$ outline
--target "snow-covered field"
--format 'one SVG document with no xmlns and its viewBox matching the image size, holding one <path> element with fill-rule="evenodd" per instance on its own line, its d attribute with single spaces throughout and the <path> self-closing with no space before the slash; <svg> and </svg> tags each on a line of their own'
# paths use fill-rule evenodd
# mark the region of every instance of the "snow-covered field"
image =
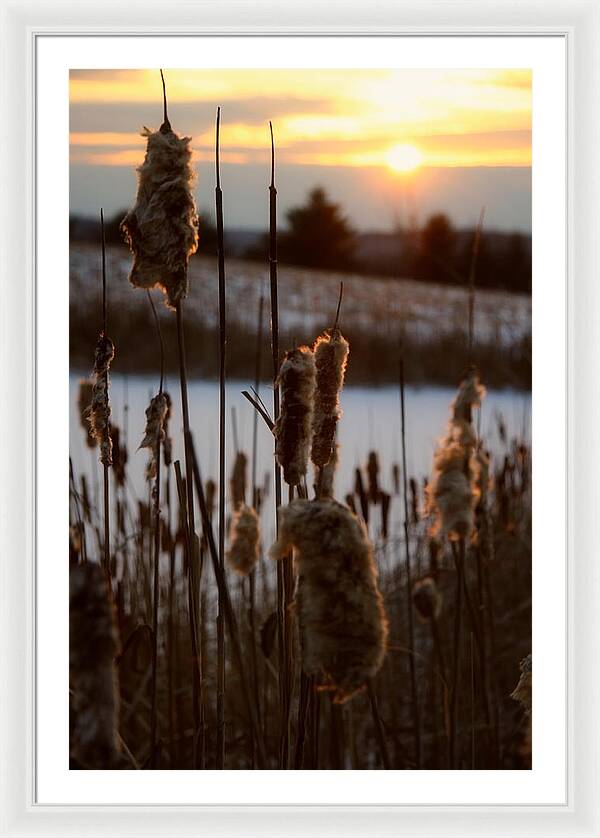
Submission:
<svg viewBox="0 0 600 838">
<path fill-rule="evenodd" d="M 407 279 L 397 280 L 288 267 L 279 265 L 279 300 L 281 329 L 291 332 L 295 329 L 317 333 L 329 324 L 335 315 L 340 281 L 344 282 L 343 321 L 346 328 L 358 328 L 397 336 L 400 327 L 421 340 L 464 329 L 467 315 L 465 290 L 459 287 L 427 284 Z M 531 299 L 528 295 L 482 290 L 476 292 L 475 321 L 475 340 L 508 347 L 531 334 Z M 259 298 L 262 293 L 268 302 L 269 292 L 268 266 L 239 260 L 227 260 L 227 317 L 230 324 L 255 328 Z M 97 246 L 73 244 L 70 251 L 70 293 L 80 310 L 98 310 L 100 298 L 100 255 Z M 215 260 L 197 257 L 190 262 L 188 315 L 210 326 L 217 322 L 217 277 Z M 106 255 L 111 307 L 123 310 L 140 302 L 139 294 L 134 291 L 127 280 L 132 256 L 123 248 L 110 246 Z"/>
</svg>

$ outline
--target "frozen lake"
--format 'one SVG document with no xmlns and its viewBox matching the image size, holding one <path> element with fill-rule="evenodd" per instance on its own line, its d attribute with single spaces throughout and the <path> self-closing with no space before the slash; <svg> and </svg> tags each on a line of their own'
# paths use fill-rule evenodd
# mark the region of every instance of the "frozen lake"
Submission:
<svg viewBox="0 0 600 838">
<path fill-rule="evenodd" d="M 379 388 L 345 388 L 341 396 L 343 416 L 338 426 L 340 459 L 336 481 L 336 496 L 341 499 L 353 487 L 355 466 L 365 465 L 369 451 L 376 450 L 380 456 L 382 488 L 392 491 L 392 463 L 401 461 L 399 392 L 397 387 Z M 442 387 L 407 387 L 405 399 L 406 408 L 408 473 L 419 479 L 429 474 L 436 441 L 444 432 L 454 389 Z M 142 499 L 148 499 L 144 471 L 148 455 L 146 450 L 136 451 L 145 427 L 145 410 L 151 396 L 157 392 L 157 378 L 114 375 L 111 379 L 112 421 L 125 431 L 129 453 L 128 472 L 132 490 Z M 191 380 L 190 385 L 190 419 L 204 480 L 218 477 L 218 383 Z M 503 447 L 498 436 L 497 415 L 503 416 L 509 439 L 515 435 L 530 441 L 531 394 L 512 390 L 490 391 L 483 403 L 480 420 L 481 434 L 493 455 L 503 456 Z M 233 459 L 232 407 L 235 413 L 239 446 L 248 456 L 248 475 L 250 479 L 254 410 L 241 394 L 242 389 L 249 389 L 250 382 L 232 381 L 227 384 L 227 469 L 228 480 Z M 87 473 L 92 487 L 101 474 L 96 452 L 88 450 L 79 422 L 77 403 L 79 375 L 72 374 L 70 380 L 70 451 L 76 475 Z M 262 486 L 267 472 L 271 473 L 273 464 L 273 440 L 264 422 L 259 416 L 257 440 L 257 483 Z M 171 378 L 165 384 L 173 399 L 173 414 L 170 426 L 174 444 L 174 458 L 183 460 L 179 384 L 178 379 Z M 270 410 L 273 395 L 267 385 L 262 385 L 260 393 Z M 265 514 L 272 518 L 272 504 L 267 502 Z M 266 519 L 263 524 L 269 529 L 270 525 Z"/>
</svg>

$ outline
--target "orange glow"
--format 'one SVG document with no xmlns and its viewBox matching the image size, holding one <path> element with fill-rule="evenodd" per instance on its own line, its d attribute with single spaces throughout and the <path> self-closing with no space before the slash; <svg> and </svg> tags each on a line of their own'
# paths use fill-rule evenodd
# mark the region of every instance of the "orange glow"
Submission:
<svg viewBox="0 0 600 838">
<path fill-rule="evenodd" d="M 165 70 L 171 121 L 178 132 L 192 137 L 195 160 L 210 159 L 214 145 L 214 112 L 218 103 L 222 108 L 221 137 L 223 160 L 241 164 L 263 159 L 269 144 L 268 120 L 273 119 L 279 161 L 297 165 L 345 166 L 378 166 L 397 173 L 414 173 L 426 167 L 481 166 L 531 166 L 531 73 L 527 70 Z M 71 125 L 71 162 L 76 165 L 130 166 L 142 163 L 145 142 L 138 132 L 145 125 L 157 128 L 162 116 L 160 77 L 157 70 L 73 70 L 70 79 Z"/>
</svg>

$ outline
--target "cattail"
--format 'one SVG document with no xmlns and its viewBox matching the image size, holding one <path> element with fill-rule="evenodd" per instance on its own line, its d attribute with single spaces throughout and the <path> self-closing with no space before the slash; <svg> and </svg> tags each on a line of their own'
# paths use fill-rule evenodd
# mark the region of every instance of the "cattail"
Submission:
<svg viewBox="0 0 600 838">
<path fill-rule="evenodd" d="M 281 389 L 281 411 L 274 428 L 274 432 L 276 440 L 275 453 L 277 460 L 283 471 L 284 480 L 291 486 L 297 486 L 306 474 L 311 437 L 313 406 L 316 372 L 314 355 L 310 347 L 302 346 L 286 353 L 279 372 L 278 383 Z"/>
<path fill-rule="evenodd" d="M 370 502 L 374 504 L 378 503 L 380 491 L 379 486 L 379 462 L 377 453 L 375 451 L 371 451 L 368 456 L 367 468 L 368 486 L 368 497 Z"/>
<path fill-rule="evenodd" d="M 419 503 L 418 484 L 414 477 L 411 477 L 409 481 L 410 493 L 410 498 L 411 520 L 412 524 L 416 526 L 419 522 Z"/>
<path fill-rule="evenodd" d="M 93 769 L 116 768 L 118 748 L 118 689 L 116 681 L 115 656 L 119 652 L 114 609 L 109 593 L 105 573 L 98 564 L 86 563 L 72 567 L 70 573 L 70 756 L 78 767 Z"/>
<path fill-rule="evenodd" d="M 122 487 L 125 485 L 126 473 L 126 466 L 128 459 L 128 454 L 126 446 L 120 442 L 120 429 L 111 423 L 110 430 L 110 434 L 112 442 L 113 473 L 117 485 Z"/>
<path fill-rule="evenodd" d="M 380 491 L 381 512 L 382 530 L 381 534 L 383 539 L 387 539 L 389 534 L 389 515 L 391 500 L 390 494 L 384 491 Z"/>
<path fill-rule="evenodd" d="M 487 508 L 487 499 L 492 487 L 492 482 L 490 462 L 490 454 L 482 445 L 478 445 L 475 454 L 475 458 L 477 462 L 477 476 L 476 480 L 479 498 L 478 503 L 478 509 L 483 510 Z"/>
<path fill-rule="evenodd" d="M 192 191 L 194 175 L 191 163 L 190 137 L 178 137 L 166 119 L 158 131 L 143 128 L 142 135 L 147 138 L 147 148 L 144 162 L 138 169 L 138 191 L 135 205 L 122 220 L 121 229 L 135 259 L 129 278 L 132 286 L 147 289 L 158 287 L 166 294 L 168 307 L 175 309 L 179 301 L 186 297 L 188 284 L 187 275 L 189 257 L 196 251 L 198 242 L 198 221 Z"/>
<path fill-rule="evenodd" d="M 362 517 L 367 525 L 369 522 L 369 514 L 368 497 L 365 491 L 361 470 L 357 467 L 355 470 L 355 493 L 359 499 Z"/>
<path fill-rule="evenodd" d="M 169 467 L 172 462 L 172 439 L 169 433 L 169 423 L 172 413 L 172 400 L 168 392 L 164 391 L 163 394 L 166 401 L 167 407 L 163 423 L 163 430 L 164 434 L 163 443 L 163 460 L 165 467 Z"/>
<path fill-rule="evenodd" d="M 105 465 L 112 465 L 112 444 L 110 432 L 110 419 L 111 411 L 109 403 L 109 373 L 110 365 L 114 357 L 114 346 L 111 340 L 106 335 L 101 334 L 95 347 L 94 380 L 90 413 L 90 423 L 94 437 L 100 448 L 100 462 Z"/>
<path fill-rule="evenodd" d="M 349 343 L 342 335 L 338 328 L 320 334 L 313 347 L 316 370 L 316 384 L 312 425 L 313 435 L 311 457 L 312 463 L 321 468 L 328 463 L 333 453 L 336 427 L 341 414 L 339 403 L 339 395 L 343 385 L 349 347 Z"/>
<path fill-rule="evenodd" d="M 240 451 L 236 454 L 230 482 L 230 489 L 232 502 L 234 510 L 242 507 L 245 503 L 247 480 L 247 455 Z"/>
<path fill-rule="evenodd" d="M 474 517 L 474 506 L 477 500 L 474 477 L 470 459 L 465 461 L 465 448 L 460 444 L 454 441 L 446 444 L 436 452 L 434 459 L 435 472 L 432 484 L 434 510 L 437 516 L 437 520 L 432 531 L 432 535 L 441 530 L 452 541 L 469 538 L 473 529 Z M 465 473 L 465 462 L 467 463 L 467 470 Z"/>
<path fill-rule="evenodd" d="M 477 371 L 475 367 L 471 366 L 468 370 L 466 376 L 460 384 L 458 392 L 452 404 L 452 422 L 456 423 L 465 422 L 471 425 L 472 421 L 472 408 L 480 405 L 482 399 L 486 393 L 485 387 L 480 383 Z"/>
<path fill-rule="evenodd" d="M 252 508 L 242 504 L 235 512 L 232 519 L 231 540 L 230 547 L 226 555 L 229 567 L 241 576 L 245 576 L 249 574 L 258 562 L 260 537 L 259 520 L 256 511 Z"/>
<path fill-rule="evenodd" d="M 304 671 L 317 677 L 321 687 L 335 692 L 334 701 L 341 704 L 366 685 L 381 667 L 385 653 L 388 628 L 382 598 L 377 585 L 377 573 L 372 547 L 363 524 L 344 506 L 332 500 L 296 500 L 280 511 L 278 539 L 271 551 L 272 558 L 283 558 L 293 546 L 298 569 L 298 581 L 296 599 Z"/>
<path fill-rule="evenodd" d="M 339 457 L 339 445 L 334 443 L 329 461 L 322 468 L 321 472 L 320 497 L 334 498 L 334 483 Z"/>
<path fill-rule="evenodd" d="M 520 677 L 517 686 L 511 694 L 511 698 L 520 703 L 527 716 L 531 716 L 532 702 L 532 657 L 530 653 L 520 663 Z"/>
<path fill-rule="evenodd" d="M 428 490 L 430 512 L 436 515 L 436 522 L 432 530 L 432 535 L 440 531 L 452 540 L 467 539 L 471 536 L 474 523 L 474 511 L 480 495 L 478 484 L 479 465 L 475 456 L 476 439 L 472 424 L 472 407 L 479 405 L 486 390 L 480 385 L 476 371 L 472 367 L 460 385 L 458 393 L 451 406 L 451 415 L 447 435 L 434 455 L 434 475 Z"/>
<path fill-rule="evenodd" d="M 393 463 L 392 468 L 392 479 L 394 490 L 394 494 L 397 495 L 400 493 L 400 467 L 398 463 Z"/>
<path fill-rule="evenodd" d="M 94 448 L 96 445 L 96 439 L 91 428 L 90 417 L 94 382 L 89 379 L 81 379 L 79 383 L 78 406 L 81 426 L 85 434 L 86 443 L 89 448 Z"/>
<path fill-rule="evenodd" d="M 213 516 L 215 507 L 216 493 L 217 489 L 215 481 L 209 478 L 206 482 L 206 506 L 209 519 Z"/>
<path fill-rule="evenodd" d="M 89 494 L 87 479 L 86 475 L 82 473 L 81 478 L 81 495 L 84 518 L 86 521 L 91 522 L 91 504 Z"/>
<path fill-rule="evenodd" d="M 151 456 L 146 474 L 147 479 L 155 479 L 157 471 L 157 462 L 156 458 L 159 444 L 162 441 L 164 434 L 163 426 L 168 407 L 164 393 L 159 393 L 151 399 L 150 404 L 145 412 L 146 416 L 146 425 L 144 437 L 138 448 L 149 448 L 151 452 Z"/>
<path fill-rule="evenodd" d="M 412 594 L 416 611 L 423 622 L 428 622 L 439 617 L 442 605 L 442 596 L 433 577 L 431 576 L 425 576 L 414 583 Z"/>
<path fill-rule="evenodd" d="M 354 496 L 353 494 L 347 494 L 345 498 L 346 505 L 348 506 L 352 513 L 356 515 L 357 514 L 355 501 Z"/>
</svg>

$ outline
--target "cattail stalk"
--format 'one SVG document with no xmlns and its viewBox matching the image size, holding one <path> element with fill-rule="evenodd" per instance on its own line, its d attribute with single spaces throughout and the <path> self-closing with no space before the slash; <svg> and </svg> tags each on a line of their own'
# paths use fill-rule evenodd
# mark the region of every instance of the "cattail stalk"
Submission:
<svg viewBox="0 0 600 838">
<path fill-rule="evenodd" d="M 454 615 L 453 660 L 452 684 L 450 705 L 449 756 L 449 768 L 454 769 L 458 768 L 457 736 L 457 721 L 459 686 L 461 641 L 462 595 L 462 571 L 465 549 L 464 539 L 460 538 L 457 544 L 455 556 L 458 556 Z"/>
<path fill-rule="evenodd" d="M 189 138 L 180 138 L 172 129 L 168 117 L 165 79 L 161 69 L 163 100 L 163 122 L 158 131 L 154 132 L 145 129 L 143 134 L 147 139 L 146 157 L 139 171 L 138 188 L 135 206 L 128 213 L 120 226 L 135 257 L 129 278 L 133 286 L 147 289 L 158 287 L 165 293 L 167 306 L 175 310 L 177 327 L 181 397 L 184 432 L 189 435 L 189 409 L 183 321 L 183 301 L 187 295 L 189 258 L 196 250 L 198 242 L 196 211 L 192 191 L 193 173 Z M 197 632 L 198 626 L 195 603 L 197 584 L 197 567 L 198 555 L 194 517 L 193 478 L 190 453 L 186 445 L 185 449 L 187 502 L 181 506 L 186 509 L 186 552 L 190 589 L 190 632 Z M 199 695 L 201 688 L 200 664 L 196 660 L 192 668 L 195 760 L 200 736 L 201 702 Z M 198 636 L 192 638 L 192 649 L 196 654 Z"/>
<path fill-rule="evenodd" d="M 223 215 L 223 198 L 220 180 L 219 149 L 220 129 L 220 108 L 217 108 L 215 152 L 216 180 L 215 195 L 217 234 L 218 280 L 219 317 L 219 527 L 219 562 L 222 570 L 224 569 L 225 553 L 225 487 L 226 399 L 225 392 L 226 370 L 226 312 Z M 223 606 L 221 591 L 218 596 L 217 634 L 217 726 L 216 765 L 217 769 L 223 769 L 225 758 L 225 720 L 224 713 L 225 691 L 225 644 Z"/>
<path fill-rule="evenodd" d="M 111 564 L 110 557 L 110 507 L 109 484 L 109 467 L 112 461 L 109 419 L 110 415 L 109 398 L 109 375 L 108 370 L 114 351 L 107 333 L 107 302 L 106 253 L 103 208 L 100 212 L 101 224 L 102 276 L 102 333 L 99 343 L 99 348 L 101 341 L 111 345 L 106 354 L 106 358 L 110 353 L 110 359 L 99 364 L 100 353 L 97 348 L 96 359 L 96 365 L 98 369 L 102 368 L 102 372 L 107 414 L 106 421 L 107 426 L 105 430 L 106 440 L 99 441 L 101 461 L 103 466 L 103 494 L 104 516 L 104 568 L 108 580 L 109 590 L 112 594 Z"/>
<path fill-rule="evenodd" d="M 154 515 L 153 596 L 152 626 L 153 630 L 151 707 L 150 728 L 150 767 L 155 770 L 157 757 L 157 712 L 158 633 L 159 587 L 159 570 L 161 527 L 160 504 L 161 470 L 161 445 L 164 435 L 163 427 L 167 411 L 167 401 L 163 393 L 164 367 L 164 350 L 160 325 L 152 297 L 148 290 L 147 294 L 155 321 L 160 350 L 160 375 L 158 396 L 153 399 L 149 409 L 146 436 L 141 445 L 151 447 L 155 471 L 155 483 L 153 491 Z"/>
<path fill-rule="evenodd" d="M 199 755 L 204 753 L 203 704 L 202 698 L 203 686 L 202 678 L 201 659 L 199 651 L 198 611 L 195 598 L 196 586 L 196 580 L 193 557 L 194 553 L 191 542 L 187 506 L 189 491 L 186 498 L 186 490 L 189 486 L 184 489 L 184 484 L 178 459 L 174 464 L 180 509 L 183 509 L 183 517 L 186 522 L 185 531 L 185 539 L 187 560 L 188 590 L 188 605 L 192 658 L 192 707 L 194 730 L 193 766 L 197 767 Z M 189 450 L 188 441 L 184 440 L 186 453 Z M 190 456 L 190 470 L 192 465 Z M 200 767 L 204 767 L 201 760 Z"/>
<path fill-rule="evenodd" d="M 279 340 L 278 295 L 277 238 L 277 192 L 275 184 L 275 149 L 272 122 L 269 122 L 271 145 L 271 179 L 269 189 L 269 256 L 272 360 L 273 372 L 273 421 L 278 422 L 280 411 L 280 398 L 278 381 L 279 369 Z M 283 724 L 285 710 L 285 686 L 286 682 L 284 644 L 284 584 L 282 563 L 277 563 L 276 573 L 277 579 L 277 628 L 279 699 L 280 718 Z M 279 529 L 278 512 L 281 505 L 282 493 L 281 469 L 275 458 L 274 471 L 274 492 L 276 533 Z"/>
<path fill-rule="evenodd" d="M 420 718 L 416 676 L 415 655 L 414 615 L 412 593 L 412 576 L 409 537 L 409 515 L 407 477 L 405 402 L 404 359 L 401 351 L 400 357 L 399 374 L 401 421 L 402 469 L 404 520 L 403 524 L 404 534 L 406 577 L 407 581 L 406 586 L 408 629 L 408 635 L 410 654 L 408 654 L 414 738 L 415 762 L 417 769 L 421 764 L 421 741 Z"/>
<path fill-rule="evenodd" d="M 266 768 L 266 758 L 264 747 L 257 716 L 246 674 L 246 670 L 240 642 L 239 630 L 228 587 L 225 573 L 220 563 L 211 522 L 208 515 L 201 476 L 191 436 L 188 441 L 193 461 L 193 476 L 198 496 L 204 531 L 206 535 L 209 551 L 218 588 L 221 594 L 223 604 L 225 620 L 228 628 L 234 660 L 237 666 L 240 679 L 241 689 L 247 709 L 250 732 L 254 739 L 256 746 L 258 768 Z"/>
<path fill-rule="evenodd" d="M 255 606 L 256 594 L 255 590 L 256 584 L 256 567 L 251 572 L 249 578 L 249 618 L 251 638 L 252 662 L 252 677 L 254 694 L 259 722 L 261 718 L 261 708 L 258 677 Z M 258 438 L 258 412 L 254 410 L 253 421 L 251 477 L 252 493 L 252 505 L 259 515 L 259 494 L 257 484 Z M 263 294 L 261 292 L 258 308 L 257 337 L 255 355 L 254 391 L 259 399 L 259 393 L 261 374 L 263 317 L 264 299 Z"/>
</svg>

